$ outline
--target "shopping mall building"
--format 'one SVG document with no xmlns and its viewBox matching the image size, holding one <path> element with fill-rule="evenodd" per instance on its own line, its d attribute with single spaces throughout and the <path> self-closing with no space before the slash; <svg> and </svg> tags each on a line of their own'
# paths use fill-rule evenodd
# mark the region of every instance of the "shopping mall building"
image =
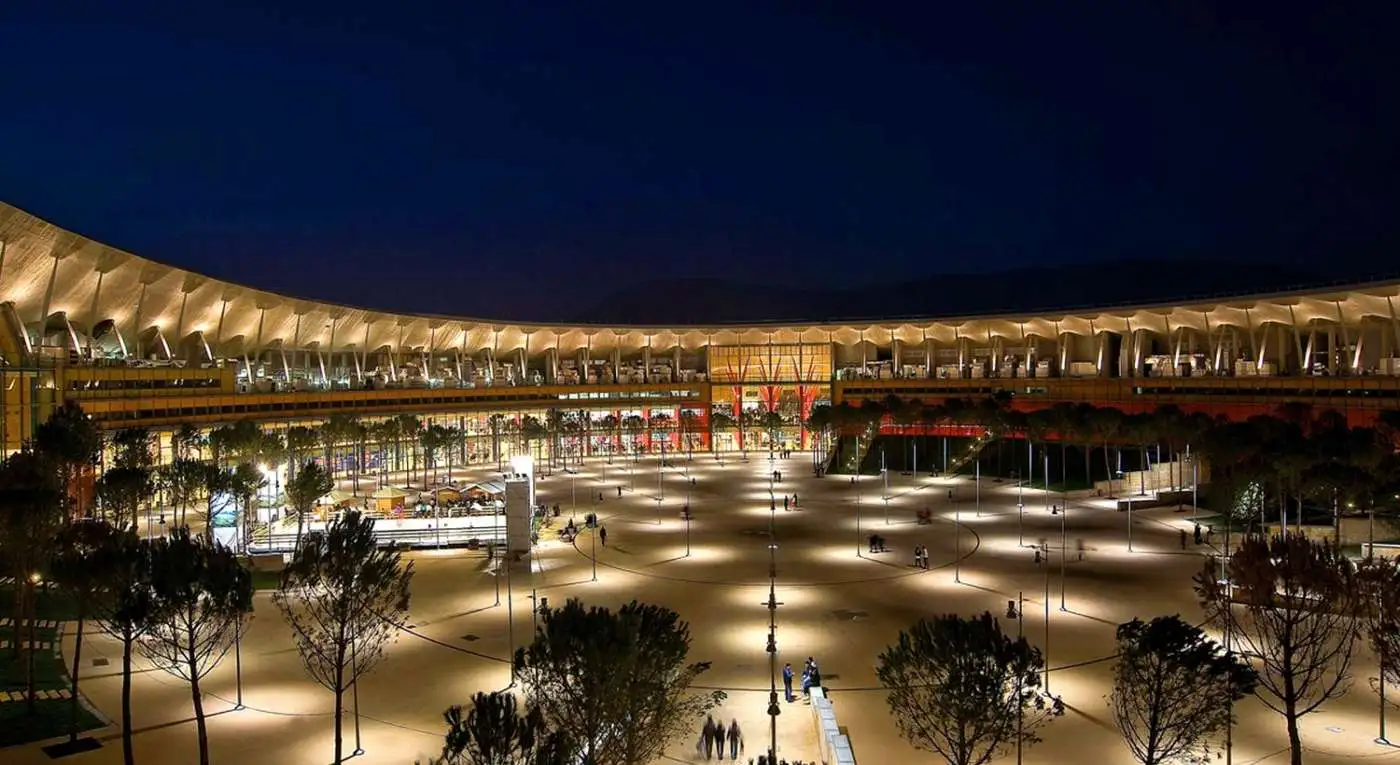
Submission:
<svg viewBox="0 0 1400 765">
<path fill-rule="evenodd" d="M 942 317 L 932 296 L 927 317 L 732 326 L 595 326 L 511 323 L 452 316 L 396 314 L 269 293 L 170 267 L 86 238 L 0 203 L 0 290 L 4 448 L 19 449 L 54 407 L 73 400 L 107 429 L 138 426 L 166 432 L 184 422 L 209 427 L 246 418 L 268 425 L 321 421 L 338 412 L 373 419 L 403 413 L 461 428 L 470 444 L 530 420 L 566 420 L 574 447 L 591 453 L 627 447 L 709 450 L 764 449 L 773 437 L 792 449 L 810 443 L 802 425 L 813 405 L 897 396 L 930 402 L 1009 391 L 1017 408 L 1032 409 L 1062 401 L 1089 402 L 1135 412 L 1167 403 L 1240 417 L 1273 410 L 1286 401 L 1336 408 L 1358 423 L 1400 403 L 1400 283 L 1381 283 L 1133 306 L 1111 305 L 1041 313 Z"/>
</svg>

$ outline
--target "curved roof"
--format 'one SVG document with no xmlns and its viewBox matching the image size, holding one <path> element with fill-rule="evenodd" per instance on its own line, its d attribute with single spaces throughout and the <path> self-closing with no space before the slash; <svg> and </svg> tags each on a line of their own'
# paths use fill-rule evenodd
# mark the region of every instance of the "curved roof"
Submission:
<svg viewBox="0 0 1400 765">
<path fill-rule="evenodd" d="M 1369 317 L 1394 320 L 1400 281 L 1185 302 L 1096 308 L 1047 313 L 939 317 L 936 300 L 930 300 L 928 317 L 856 322 L 690 326 L 614 326 L 504 322 L 472 317 L 392 313 L 282 295 L 223 281 L 140 257 L 63 229 L 9 205 L 0 202 L 0 302 L 12 302 L 22 322 L 37 323 L 61 313 L 80 332 L 109 321 L 129 339 L 157 328 L 174 343 L 196 333 L 226 354 L 276 345 L 302 348 L 374 350 L 381 348 L 478 351 L 490 347 L 499 353 L 527 346 L 531 351 L 557 346 L 562 351 L 684 347 L 688 349 L 714 344 L 784 342 L 889 343 L 892 338 L 906 342 L 1005 339 L 1144 330 L 1168 333 L 1182 327 L 1206 331 L 1226 325 L 1252 329 L 1268 323 L 1341 322 L 1354 325 Z"/>
</svg>

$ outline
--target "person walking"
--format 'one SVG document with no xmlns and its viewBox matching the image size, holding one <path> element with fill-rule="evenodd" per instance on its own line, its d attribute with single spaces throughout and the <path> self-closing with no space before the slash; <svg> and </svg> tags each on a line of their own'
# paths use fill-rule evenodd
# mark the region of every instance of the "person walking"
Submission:
<svg viewBox="0 0 1400 765">
<path fill-rule="evenodd" d="M 785 698 L 788 703 L 794 702 L 794 698 L 792 690 L 794 674 L 790 663 L 785 663 L 783 670 L 783 679 L 785 694 Z"/>
<path fill-rule="evenodd" d="M 723 723 L 720 722 L 715 724 L 713 732 L 713 737 L 717 758 L 721 760 L 724 760 L 725 740 L 727 730 Z"/>
<path fill-rule="evenodd" d="M 1201 528 L 1198 523 L 1194 527 L 1194 542 L 1197 546 L 1201 545 L 1202 541 L 1202 535 Z"/>
<path fill-rule="evenodd" d="M 712 717 L 707 715 L 707 718 L 702 729 L 700 742 L 706 760 L 712 759 L 713 746 L 714 742 L 714 732 L 716 725 Z"/>
<path fill-rule="evenodd" d="M 1183 552 L 1186 548 L 1187 539 L 1187 535 L 1184 529 L 1179 530 L 1180 543 L 1180 547 Z"/>
<path fill-rule="evenodd" d="M 731 718 L 731 723 L 728 730 L 728 735 L 730 748 L 731 760 L 736 761 L 744 749 L 742 733 L 736 718 Z"/>
<path fill-rule="evenodd" d="M 617 492 L 617 497 L 621 498 L 623 489 L 619 484 L 616 488 Z M 600 496 L 600 501 L 601 499 L 601 494 Z"/>
<path fill-rule="evenodd" d="M 607 533 L 605 527 L 600 525 L 599 528 L 599 540 L 602 545 L 606 546 Z"/>
</svg>

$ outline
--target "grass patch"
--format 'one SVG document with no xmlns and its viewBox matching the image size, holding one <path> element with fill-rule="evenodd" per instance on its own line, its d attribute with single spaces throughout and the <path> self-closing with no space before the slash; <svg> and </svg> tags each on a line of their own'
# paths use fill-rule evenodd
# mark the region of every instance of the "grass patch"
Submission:
<svg viewBox="0 0 1400 765">
<path fill-rule="evenodd" d="M 23 701 L 0 703 L 0 748 L 67 735 L 71 724 L 71 700 L 37 700 L 35 716 L 26 715 L 26 705 Z M 80 705 L 78 711 L 78 725 L 80 732 L 103 728 L 105 724 Z"/>
<path fill-rule="evenodd" d="M 72 598 L 66 593 L 54 587 L 41 586 L 37 594 L 36 613 L 39 620 L 69 621 L 77 619 L 77 608 Z M 15 595 L 12 584 L 0 588 L 0 617 L 10 617 L 13 611 Z"/>
<path fill-rule="evenodd" d="M 50 649 L 39 649 L 35 655 L 36 689 L 41 690 L 57 690 L 69 687 L 69 682 L 66 676 L 66 669 L 59 658 Z M 26 690 L 25 674 L 27 658 L 23 653 L 17 660 L 8 647 L 0 655 L 0 690 L 13 692 Z M 0 708 L 5 707 L 7 703 L 0 703 Z"/>
<path fill-rule="evenodd" d="M 262 570 L 252 570 L 251 573 L 254 590 L 275 590 L 280 586 L 281 578 L 281 572 L 268 571 Z"/>
</svg>

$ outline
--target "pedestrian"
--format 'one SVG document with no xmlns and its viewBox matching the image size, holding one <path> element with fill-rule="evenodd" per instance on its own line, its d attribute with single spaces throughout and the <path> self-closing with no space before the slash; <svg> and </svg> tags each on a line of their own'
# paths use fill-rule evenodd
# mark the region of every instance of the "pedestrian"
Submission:
<svg viewBox="0 0 1400 765">
<path fill-rule="evenodd" d="M 1041 549 L 1037 546 L 1034 551 L 1034 560 L 1035 564 L 1039 565 L 1042 560 Z"/>
<path fill-rule="evenodd" d="M 703 749 L 704 755 L 706 760 L 710 760 L 712 757 L 715 723 L 712 717 L 708 716 L 702 729 L 701 736 L 700 745 Z"/>
<path fill-rule="evenodd" d="M 1179 529 L 1180 543 L 1180 547 L 1183 552 L 1186 548 L 1187 535 L 1184 529 Z"/>
<path fill-rule="evenodd" d="M 713 734 L 714 743 L 718 759 L 724 760 L 725 738 L 727 732 L 726 727 L 721 723 L 715 723 Z"/>
<path fill-rule="evenodd" d="M 929 568 L 929 555 L 928 550 L 926 546 L 921 546 L 922 567 L 926 570 Z"/>
<path fill-rule="evenodd" d="M 1202 541 L 1202 535 L 1201 528 L 1199 524 L 1195 524 L 1193 533 L 1194 537 L 1194 541 L 1197 546 L 1201 545 Z"/>
<path fill-rule="evenodd" d="M 820 687 L 822 682 L 819 668 L 814 659 L 809 657 L 809 663 L 810 667 L 809 674 L 809 682 L 812 687 Z"/>
<path fill-rule="evenodd" d="M 801 688 L 804 699 L 809 698 L 810 694 L 811 680 L 811 673 L 810 675 L 811 664 L 810 657 L 807 664 L 804 668 L 801 678 Z"/>
<path fill-rule="evenodd" d="M 617 497 L 621 498 L 622 494 L 622 488 L 619 484 L 616 488 L 617 493 Z M 600 501 L 601 499 L 601 493 L 600 495 Z"/>
<path fill-rule="evenodd" d="M 921 567 L 921 555 L 920 546 L 916 545 L 913 550 L 913 563 L 914 567 L 919 568 Z"/>
<path fill-rule="evenodd" d="M 785 693 L 785 698 L 787 702 L 791 703 L 794 699 L 792 691 L 793 679 L 794 674 L 790 663 L 785 663 L 783 670 L 783 678 Z"/>
<path fill-rule="evenodd" d="M 1083 561 L 1085 552 L 1085 541 L 1081 538 L 1076 541 L 1077 555 L 1078 561 Z"/>
<path fill-rule="evenodd" d="M 784 510 L 787 511 L 790 509 L 789 502 L 789 498 L 786 494 L 784 497 Z"/>
<path fill-rule="evenodd" d="M 605 527 L 601 526 L 599 528 L 599 540 L 602 545 L 606 546 L 607 533 Z"/>
<path fill-rule="evenodd" d="M 728 735 L 730 746 L 731 760 L 737 761 L 744 748 L 742 733 L 736 718 L 731 718 L 731 723 L 728 730 Z"/>
<path fill-rule="evenodd" d="M 875 552 L 877 535 L 871 534 L 868 541 L 868 552 L 873 554 Z"/>
</svg>

